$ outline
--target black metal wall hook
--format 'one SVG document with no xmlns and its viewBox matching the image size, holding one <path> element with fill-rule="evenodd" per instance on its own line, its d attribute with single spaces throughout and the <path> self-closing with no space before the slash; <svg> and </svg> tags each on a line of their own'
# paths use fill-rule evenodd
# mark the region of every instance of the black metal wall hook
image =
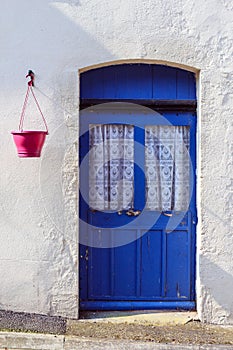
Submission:
<svg viewBox="0 0 233 350">
<path fill-rule="evenodd" d="M 35 75 L 33 71 L 31 70 L 29 70 L 27 76 L 26 74 L 26 79 L 28 77 L 32 78 L 31 79 L 28 83 L 29 86 L 33 86 L 34 88 L 34 83 Z"/>
</svg>

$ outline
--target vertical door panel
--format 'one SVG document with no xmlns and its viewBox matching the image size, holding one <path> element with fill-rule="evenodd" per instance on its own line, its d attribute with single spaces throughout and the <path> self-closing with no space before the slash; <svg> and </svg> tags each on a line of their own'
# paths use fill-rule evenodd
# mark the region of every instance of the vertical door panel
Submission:
<svg viewBox="0 0 233 350">
<path fill-rule="evenodd" d="M 111 250 L 107 248 L 89 248 L 88 265 L 87 263 L 88 271 L 88 286 L 89 294 L 88 292 L 90 298 L 103 297 L 111 296 Z"/>
<path fill-rule="evenodd" d="M 166 233 L 167 249 L 167 258 L 166 291 L 166 297 L 181 298 L 189 298 L 190 294 L 190 248 L 189 235 L 188 231 L 174 231 Z"/>
<path fill-rule="evenodd" d="M 141 263 L 141 296 L 152 298 L 153 297 L 161 297 L 161 286 L 162 280 L 161 276 L 162 272 L 162 231 L 152 230 L 142 236 L 141 241 L 141 255 L 140 259 Z"/>
<path fill-rule="evenodd" d="M 112 262 L 113 266 L 112 272 L 113 274 L 114 290 L 113 292 L 115 297 L 135 297 L 137 290 L 137 261 L 138 257 L 137 244 L 137 238 L 135 232 L 135 239 L 133 242 L 113 249 L 113 260 Z"/>
</svg>

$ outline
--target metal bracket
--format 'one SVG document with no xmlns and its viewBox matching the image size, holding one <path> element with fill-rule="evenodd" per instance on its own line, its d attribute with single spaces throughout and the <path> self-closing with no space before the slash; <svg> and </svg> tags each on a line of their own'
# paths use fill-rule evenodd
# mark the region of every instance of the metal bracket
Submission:
<svg viewBox="0 0 233 350">
<path fill-rule="evenodd" d="M 30 77 L 31 79 L 28 83 L 29 86 L 33 86 L 34 88 L 34 83 L 35 75 L 33 71 L 31 70 L 29 70 L 27 76 L 26 74 L 26 78 Z"/>
</svg>

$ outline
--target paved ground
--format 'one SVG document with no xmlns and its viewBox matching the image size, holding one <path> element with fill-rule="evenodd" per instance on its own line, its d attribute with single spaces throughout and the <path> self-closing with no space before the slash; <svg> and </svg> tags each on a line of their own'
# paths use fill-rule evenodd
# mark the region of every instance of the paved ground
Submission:
<svg viewBox="0 0 233 350">
<path fill-rule="evenodd" d="M 55 320 L 60 334 L 44 334 L 16 332 L 0 332 L 0 350 L 77 350 L 81 349 L 112 350 L 154 349 L 169 350 L 233 350 L 233 327 L 226 327 L 206 325 L 199 323 L 195 312 L 180 312 L 136 311 L 134 312 L 102 312 L 98 313 L 90 312 L 81 314 L 81 320 L 66 320 L 66 323 L 61 323 L 61 319 Z M 37 326 L 41 327 L 41 323 L 47 323 L 45 327 L 51 327 L 52 320 L 39 318 L 34 318 L 33 329 Z M 17 318 L 18 325 L 19 327 L 21 318 Z M 26 323 L 30 327 L 30 317 Z"/>
<path fill-rule="evenodd" d="M 67 322 L 66 335 L 70 335 L 87 338 L 122 340 L 141 341 L 145 341 L 153 343 L 169 343 L 175 345 L 205 345 L 212 344 L 233 345 L 233 327 L 226 327 L 213 325 L 209 325 L 199 322 L 196 312 L 154 311 L 134 311 L 122 312 L 117 312 L 86 312 L 80 315 L 81 319 L 79 321 L 71 320 Z"/>
<path fill-rule="evenodd" d="M 191 350 L 232 350 L 233 346 L 219 345 L 205 345 L 201 346 L 197 345 L 179 345 L 159 344 L 151 343 L 116 340 L 85 339 L 69 336 L 61 336 L 36 334 L 18 333 L 8 333 L 0 332 L 0 350 L 72 350 L 83 350 L 87 349 L 100 350 L 140 350 Z"/>
</svg>

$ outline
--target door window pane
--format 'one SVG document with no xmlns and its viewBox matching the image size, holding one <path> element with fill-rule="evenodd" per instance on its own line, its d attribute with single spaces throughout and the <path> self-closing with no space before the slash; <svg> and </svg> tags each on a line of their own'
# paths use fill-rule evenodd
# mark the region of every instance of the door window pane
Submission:
<svg viewBox="0 0 233 350">
<path fill-rule="evenodd" d="M 145 162 L 146 184 L 146 206 L 147 210 L 162 211 L 169 211 L 173 210 L 178 211 L 187 211 L 189 204 L 189 199 L 190 195 L 189 184 L 190 165 L 189 158 L 189 127 L 185 126 L 146 126 L 145 131 Z"/>
<path fill-rule="evenodd" d="M 89 157 L 89 205 L 92 209 L 101 211 L 104 210 L 112 210 L 117 211 L 133 207 L 134 187 L 134 129 L 132 125 L 108 124 L 104 125 L 96 124 L 89 127 L 89 144 L 90 148 Z"/>
</svg>

